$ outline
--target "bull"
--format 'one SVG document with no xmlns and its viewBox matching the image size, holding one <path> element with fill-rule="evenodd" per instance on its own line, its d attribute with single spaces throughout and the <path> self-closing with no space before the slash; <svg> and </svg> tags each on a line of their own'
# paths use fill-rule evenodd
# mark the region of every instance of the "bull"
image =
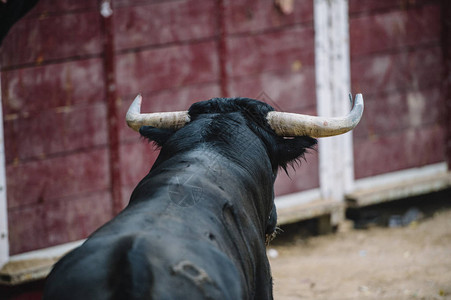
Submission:
<svg viewBox="0 0 451 300">
<path fill-rule="evenodd" d="M 272 279 L 265 247 L 266 238 L 274 233 L 277 221 L 273 185 L 279 168 L 286 169 L 288 165 L 302 158 L 307 150 L 315 146 L 316 138 L 336 135 L 349 131 L 357 125 L 363 113 L 363 97 L 358 94 L 350 114 L 341 118 L 325 118 L 274 111 L 270 105 L 249 98 L 217 98 L 193 104 L 187 112 L 140 114 L 141 95 L 134 100 L 126 116 L 128 125 L 161 148 L 158 157 L 147 176 L 142 179 L 132 193 L 128 206 L 113 219 L 92 234 L 82 245 L 65 256 L 55 265 L 46 282 L 44 299 L 273 299 Z"/>
</svg>

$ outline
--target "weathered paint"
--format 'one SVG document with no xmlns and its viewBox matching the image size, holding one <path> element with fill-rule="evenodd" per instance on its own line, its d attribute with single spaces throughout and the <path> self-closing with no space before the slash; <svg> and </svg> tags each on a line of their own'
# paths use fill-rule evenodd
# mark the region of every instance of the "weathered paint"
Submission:
<svg viewBox="0 0 451 300">
<path fill-rule="evenodd" d="M 83 59 L 41 66 L 34 66 L 15 69 L 2 72 L 2 83 L 4 113 L 6 117 L 11 114 L 34 114 L 41 111 L 62 107 L 77 105 L 87 105 L 100 102 L 104 99 L 103 80 L 103 68 L 101 59 L 93 58 L 95 59 Z"/>
<path fill-rule="evenodd" d="M 381 93 L 370 95 L 365 99 L 366 112 L 371 110 L 372 114 L 366 114 L 360 125 L 355 129 L 354 134 L 355 140 L 368 139 L 373 139 L 385 135 L 389 132 L 392 133 L 409 129 L 410 128 L 419 128 L 434 125 L 438 125 L 443 116 L 443 102 L 440 91 L 436 88 L 432 87 L 433 88 L 423 89 L 416 91 L 394 91 L 390 93 Z"/>
<path fill-rule="evenodd" d="M 115 42 L 116 50 L 133 50 L 138 48 L 197 40 L 213 38 L 217 33 L 215 1 L 207 0 L 190 0 L 188 1 L 168 1 L 153 3 L 148 2 L 135 6 L 118 7 L 114 9 L 115 33 Z"/>
<path fill-rule="evenodd" d="M 446 161 L 434 164 L 430 164 L 422 167 L 417 167 L 406 169 L 399 171 L 391 172 L 356 180 L 354 191 L 346 195 L 346 202 L 349 207 L 361 207 L 394 200 L 436 192 L 451 187 L 451 175 L 448 170 Z"/>
<path fill-rule="evenodd" d="M 306 67 L 298 72 L 275 72 L 259 74 L 252 76 L 248 76 L 235 78 L 230 81 L 230 92 L 231 96 L 247 96 L 260 99 L 270 104 L 278 110 L 316 115 L 316 100 L 314 68 Z"/>
<path fill-rule="evenodd" d="M 448 169 L 451 169 L 451 22 L 442 22 L 442 42 L 444 62 L 444 73 L 443 96 L 445 104 L 445 110 L 444 114 L 445 120 L 444 124 L 446 129 L 446 143 L 445 147 L 447 164 L 448 164 Z M 442 9 L 442 20 L 451 20 L 451 5 L 449 1 L 442 1 L 444 7 Z"/>
<path fill-rule="evenodd" d="M 267 1 L 233 0 L 224 0 L 225 15 L 226 21 L 226 30 L 228 35 L 246 35 L 285 28 L 295 27 L 299 25 L 303 26 L 307 25 L 312 27 L 313 19 L 313 1 L 295 0 L 293 4 L 293 11 L 290 15 L 285 15 L 275 8 L 273 2 Z"/>
<path fill-rule="evenodd" d="M 365 100 L 370 100 L 374 93 L 390 93 L 404 90 L 419 89 L 430 87 L 437 88 L 437 83 L 442 80 L 443 68 L 441 49 L 438 43 L 434 45 L 393 52 L 391 51 L 383 52 L 371 55 L 353 57 L 351 79 L 355 91 L 365 91 Z"/>
<path fill-rule="evenodd" d="M 77 240 L 84 238 L 110 219 L 112 215 L 111 198 L 110 194 L 108 190 L 96 192 L 91 192 L 87 194 L 76 197 L 60 198 L 59 201 L 42 203 L 11 209 L 8 211 L 11 239 L 15 242 L 10 244 L 12 254 L 30 251 Z"/>
<path fill-rule="evenodd" d="M 226 27 L 228 22 L 226 20 L 224 0 L 218 0 L 217 3 L 217 18 L 218 38 L 217 45 L 219 60 L 219 76 L 221 93 L 219 94 L 223 97 L 229 97 L 229 79 L 230 75 L 227 67 L 227 63 L 229 56 L 227 36 L 226 31 Z"/>
<path fill-rule="evenodd" d="M 19 116 L 11 119 L 10 115 L 6 115 L 4 124 L 5 128 L 6 156 L 6 160 L 8 164 L 12 164 L 33 159 L 41 159 L 70 152 L 80 151 L 84 151 L 94 147 L 105 146 L 107 143 L 107 110 L 104 103 L 93 103 L 95 104 L 84 106 L 67 106 L 59 107 L 49 110 L 36 111 L 25 117 Z M 86 132 L 92 132 L 87 135 Z"/>
<path fill-rule="evenodd" d="M 438 125 L 432 125 L 419 128 L 411 128 L 393 132 L 378 136 L 370 136 L 365 139 L 354 139 L 354 149 L 355 172 L 356 178 L 362 178 L 404 169 L 423 166 L 444 161 L 444 157 L 445 137 L 444 128 Z"/>
<path fill-rule="evenodd" d="M 300 167 L 296 167 L 295 169 L 288 169 L 289 173 L 287 174 L 282 171 L 278 173 L 278 177 L 275 184 L 276 196 L 286 195 L 298 192 L 303 191 L 314 189 L 319 187 L 319 178 L 318 157 L 317 152 L 313 151 L 306 154 L 305 159 L 300 162 Z"/>
<path fill-rule="evenodd" d="M 183 44 L 171 46 L 163 48 L 154 48 L 146 50 L 116 55 L 117 88 L 119 96 L 133 99 L 137 93 L 154 92 L 162 90 L 176 88 L 194 84 L 214 82 L 217 82 L 219 78 L 219 66 L 215 42 L 195 42 L 197 43 Z"/>
<path fill-rule="evenodd" d="M 350 103 L 347 97 L 350 87 L 349 38 L 348 19 L 348 10 L 347 1 L 337 0 L 331 1 L 315 0 L 314 12 L 315 28 L 315 57 L 317 101 L 318 114 L 323 117 L 342 116 L 346 115 L 350 109 Z M 353 153 L 351 132 L 339 136 L 319 140 L 320 186 L 322 198 L 337 201 L 342 199 L 345 192 L 351 190 L 354 178 L 353 167 Z"/>
<path fill-rule="evenodd" d="M 3 130 L 3 119 L 2 106 L 0 105 L 0 268 L 7 262 L 9 258 L 8 225 L 7 202 L 6 178 L 5 161 L 5 154 Z M 1 88 L 0 89 L 0 104 L 2 99 Z M 1 81 L 1 73 L 0 75 L 0 83 Z"/>
<path fill-rule="evenodd" d="M 89 57 L 94 55 L 98 55 L 102 52 L 100 30 L 100 20 L 96 11 L 83 11 L 74 13 L 51 15 L 45 15 L 41 17 L 23 19 L 14 26 L 4 40 L 0 57 L 0 64 L 3 69 L 17 67 L 25 65 L 41 65 L 53 61 L 58 61 L 68 59 L 75 59 L 81 57 Z"/>
<path fill-rule="evenodd" d="M 414 167 L 418 167 L 445 160 L 445 134 L 443 125 L 445 100 L 441 92 L 444 70 L 441 39 L 441 23 L 441 1 L 419 1 L 403 6 L 401 2 L 391 4 L 386 1 L 350 1 L 351 71 L 352 90 L 356 92 L 365 91 L 365 104 L 368 112 L 354 132 L 355 172 L 358 179 Z"/>
<path fill-rule="evenodd" d="M 95 192 L 108 189 L 109 185 L 109 173 L 108 154 L 105 147 L 94 148 L 65 155 L 58 155 L 51 157 L 40 159 L 33 159 L 16 163 L 8 164 L 6 168 L 7 178 L 12 179 L 7 181 L 8 193 L 8 208 L 13 208 L 51 201 L 57 201 L 62 198 L 87 195 L 91 192 Z"/>
<path fill-rule="evenodd" d="M 301 65 L 299 72 L 304 67 L 314 66 L 314 32 L 312 27 L 303 27 L 299 28 L 295 27 L 262 34 L 246 36 L 232 37 L 228 39 L 228 52 L 230 57 L 228 63 L 230 70 L 230 76 L 234 77 L 245 76 L 250 76 L 267 72 L 281 71 L 288 72 L 293 72 L 293 65 L 298 61 Z"/>
<path fill-rule="evenodd" d="M 100 13 L 103 45 L 104 88 L 106 97 L 107 111 L 107 127 L 109 164 L 110 168 L 109 181 L 112 201 L 113 213 L 115 215 L 119 213 L 124 207 L 122 203 L 121 185 L 120 178 L 120 168 L 119 141 L 119 113 L 117 89 L 116 72 L 115 47 L 113 13 L 112 1 L 108 0 L 102 0 L 100 9 Z"/>
<path fill-rule="evenodd" d="M 441 0 L 400 0 L 396 1 L 390 0 L 364 0 L 366 1 L 358 0 L 349 0 L 349 15 L 353 16 L 357 14 L 366 14 L 374 12 L 381 12 L 391 10 L 398 10 L 403 11 L 417 7 L 423 6 L 427 4 L 439 4 Z"/>
<path fill-rule="evenodd" d="M 398 10 L 359 16 L 350 19 L 351 56 L 357 56 L 395 49 L 402 47 L 416 47 L 433 43 L 437 43 L 440 39 L 441 24 L 440 17 L 440 6 L 436 4 L 434 5 L 426 5 L 405 10 Z"/>
</svg>

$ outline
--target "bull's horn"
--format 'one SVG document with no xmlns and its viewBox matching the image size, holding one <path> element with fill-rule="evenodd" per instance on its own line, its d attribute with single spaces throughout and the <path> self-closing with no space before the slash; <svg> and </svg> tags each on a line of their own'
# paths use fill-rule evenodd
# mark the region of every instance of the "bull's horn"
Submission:
<svg viewBox="0 0 451 300">
<path fill-rule="evenodd" d="M 301 136 L 305 135 L 317 138 L 324 137 L 333 136 L 345 133 L 353 129 L 359 122 L 363 113 L 364 106 L 362 94 L 357 94 L 354 103 L 352 110 L 344 117 L 329 118 L 282 112 L 268 112 L 267 119 L 269 124 L 278 136 Z M 350 93 L 350 98 L 352 102 L 352 96 Z"/>
<path fill-rule="evenodd" d="M 141 114 L 141 110 L 142 96 L 138 95 L 130 106 L 128 111 L 126 115 L 126 119 L 127 125 L 135 131 L 139 131 L 141 126 L 151 126 L 159 128 L 174 129 L 178 129 L 184 126 L 190 119 L 187 111 L 168 112 L 158 113 L 149 113 Z"/>
</svg>

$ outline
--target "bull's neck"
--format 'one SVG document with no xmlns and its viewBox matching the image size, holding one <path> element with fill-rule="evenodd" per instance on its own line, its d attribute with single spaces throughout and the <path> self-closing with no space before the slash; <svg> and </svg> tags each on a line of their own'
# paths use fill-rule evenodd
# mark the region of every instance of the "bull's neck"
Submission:
<svg viewBox="0 0 451 300">
<path fill-rule="evenodd" d="M 246 150 L 254 152 L 250 153 L 245 151 L 227 156 L 210 147 L 202 146 L 186 152 L 179 153 L 159 163 L 148 175 L 148 180 L 161 184 L 160 178 L 169 185 L 183 185 L 199 195 L 210 197 L 209 201 L 218 201 L 217 205 L 228 206 L 238 214 L 242 214 L 241 218 L 247 218 L 249 222 L 254 222 L 260 231 L 264 233 L 267 219 L 272 208 L 273 194 L 273 184 L 274 180 L 269 159 L 267 159 L 266 152 L 249 148 Z"/>
</svg>

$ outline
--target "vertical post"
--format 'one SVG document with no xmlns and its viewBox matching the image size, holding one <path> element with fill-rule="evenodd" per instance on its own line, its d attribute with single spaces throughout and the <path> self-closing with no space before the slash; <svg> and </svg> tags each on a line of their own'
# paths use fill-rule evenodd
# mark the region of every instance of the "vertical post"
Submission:
<svg viewBox="0 0 451 300">
<path fill-rule="evenodd" d="M 220 81 L 221 97 L 229 97 L 228 88 L 228 78 L 227 65 L 226 67 L 227 61 L 227 45 L 226 34 L 225 7 L 224 0 L 217 0 L 217 8 L 218 14 L 217 12 L 218 42 L 219 70 L 220 74 L 219 75 Z"/>
<path fill-rule="evenodd" d="M 442 97 L 444 97 L 445 107 L 444 117 L 445 135 L 445 152 L 448 170 L 451 170 L 451 18 L 451 4 L 449 0 L 442 0 L 441 4 L 442 34 L 441 40 L 442 44 L 442 48 L 444 67 L 443 78 Z"/>
<path fill-rule="evenodd" d="M 8 232 L 7 209 L 7 204 L 6 181 L 5 163 L 4 140 L 3 121 L 2 104 L 1 81 L 1 71 L 0 74 L 0 268 L 8 261 L 9 257 L 9 245 Z"/>
<path fill-rule="evenodd" d="M 106 99 L 107 103 L 108 132 L 108 136 L 110 172 L 110 179 L 112 198 L 113 213 L 116 214 L 122 210 L 123 206 L 123 202 L 121 188 L 120 165 L 119 132 L 119 117 L 118 110 L 115 67 L 114 32 L 112 0 L 101 0 L 100 11 L 102 19 L 103 31 L 103 47 L 104 51 L 103 55 L 104 63 Z"/>
<path fill-rule="evenodd" d="M 350 102 L 347 96 L 350 90 L 350 64 L 349 41 L 348 8 L 348 0 L 314 0 L 315 55 L 317 107 L 318 115 L 327 117 L 336 116 L 342 116 L 348 113 L 350 109 Z M 320 188 L 323 199 L 343 200 L 345 193 L 352 190 L 354 179 L 353 158 L 352 137 L 351 133 L 319 140 Z"/>
</svg>

